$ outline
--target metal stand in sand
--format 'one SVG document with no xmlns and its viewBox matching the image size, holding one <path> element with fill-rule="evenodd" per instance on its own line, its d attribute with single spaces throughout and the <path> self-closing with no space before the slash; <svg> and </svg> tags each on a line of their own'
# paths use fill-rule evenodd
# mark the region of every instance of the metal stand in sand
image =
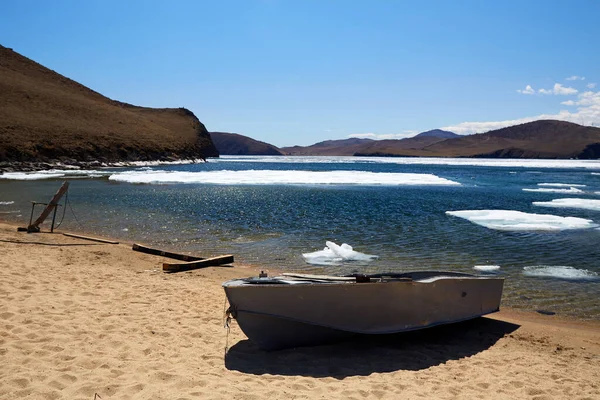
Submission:
<svg viewBox="0 0 600 400">
<path fill-rule="evenodd" d="M 69 184 L 66 180 L 56 193 L 49 203 L 44 203 L 32 201 L 32 207 L 30 219 L 29 224 L 27 228 L 18 228 L 19 231 L 26 231 L 29 233 L 39 232 L 40 228 L 39 226 L 48 216 L 53 211 L 53 217 L 51 227 L 51 231 L 53 233 L 56 216 L 57 207 L 61 205 L 57 203 L 63 195 L 67 192 Z M 37 204 L 43 205 L 47 205 L 43 211 L 37 219 L 33 223 L 32 221 L 35 208 Z"/>
</svg>

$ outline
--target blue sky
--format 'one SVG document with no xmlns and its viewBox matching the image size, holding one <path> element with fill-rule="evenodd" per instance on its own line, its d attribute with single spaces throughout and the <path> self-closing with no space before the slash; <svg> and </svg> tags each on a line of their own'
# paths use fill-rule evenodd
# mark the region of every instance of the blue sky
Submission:
<svg viewBox="0 0 600 400">
<path fill-rule="evenodd" d="M 469 134 L 542 118 L 563 119 L 582 124 L 600 126 L 600 1 L 402 1 L 302 0 L 274 1 L 123 1 L 45 1 L 5 0 L 0 3 L 0 43 L 110 98 L 148 107 L 187 107 L 212 131 L 235 132 L 279 146 L 312 144 L 323 140 L 353 137 L 400 138 L 438 127 Z"/>
</svg>

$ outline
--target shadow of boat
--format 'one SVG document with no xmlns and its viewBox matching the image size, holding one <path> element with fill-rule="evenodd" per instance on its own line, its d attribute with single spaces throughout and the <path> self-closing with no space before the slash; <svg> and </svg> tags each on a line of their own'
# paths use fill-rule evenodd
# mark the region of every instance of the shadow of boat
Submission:
<svg viewBox="0 0 600 400">
<path fill-rule="evenodd" d="M 244 340 L 237 343 L 229 349 L 225 356 L 225 365 L 227 369 L 255 375 L 269 374 L 291 376 L 330 377 L 341 379 L 351 376 L 365 376 L 375 373 L 390 372 L 400 370 L 421 370 L 453 360 L 469 357 L 488 349 L 504 336 L 518 329 L 519 325 L 484 317 L 480 317 L 473 320 L 421 330 L 388 335 L 360 335 L 340 343 L 310 347 L 304 347 L 268 352 L 261 350 L 250 340 Z"/>
</svg>

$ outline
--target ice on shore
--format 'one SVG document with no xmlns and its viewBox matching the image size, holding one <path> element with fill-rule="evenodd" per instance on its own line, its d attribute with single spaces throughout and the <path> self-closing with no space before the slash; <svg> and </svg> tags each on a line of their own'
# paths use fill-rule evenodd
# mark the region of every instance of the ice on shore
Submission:
<svg viewBox="0 0 600 400">
<path fill-rule="evenodd" d="M 596 211 L 600 211 L 600 200 L 587 199 L 571 198 L 562 198 L 558 199 L 554 199 L 550 201 L 546 202 L 533 202 L 532 204 L 536 206 L 550 207 L 559 208 L 572 208 L 592 210 Z"/>
<path fill-rule="evenodd" d="M 496 265 L 477 265 L 472 268 L 475 270 L 486 273 L 494 273 L 500 270 L 500 266 Z"/>
<path fill-rule="evenodd" d="M 524 188 L 521 190 L 529 192 L 552 193 L 583 193 L 583 191 L 582 190 L 575 187 L 571 187 L 567 189 L 555 188 L 536 188 L 538 189 Z"/>
<path fill-rule="evenodd" d="M 33 173 L 19 172 L 7 172 L 0 175 L 0 179 L 13 180 L 35 180 L 50 179 L 64 177 L 65 175 L 61 173 L 37 172 Z"/>
<path fill-rule="evenodd" d="M 287 170 L 248 170 L 238 171 L 228 170 L 191 172 L 154 170 L 156 171 L 127 171 L 111 175 L 108 180 L 135 183 L 154 183 L 158 184 L 189 183 L 235 185 L 259 185 L 272 184 L 283 185 L 287 184 L 294 185 L 387 185 L 391 186 L 410 185 L 452 185 L 461 186 L 459 183 L 431 174 L 407 173 L 377 173 L 365 171 L 309 171 Z"/>
<path fill-rule="evenodd" d="M 506 231 L 559 231 L 573 229 L 584 229 L 593 228 L 599 226 L 591 220 L 575 217 L 566 217 L 544 214 L 534 214 L 511 210 L 464 210 L 462 211 L 447 211 L 446 214 L 465 219 L 471 222 L 485 227 L 491 229 Z"/>
<path fill-rule="evenodd" d="M 523 275 L 533 277 L 546 277 L 570 280 L 592 280 L 590 281 L 600 280 L 600 275 L 595 272 L 583 269 L 579 269 L 569 266 L 528 266 L 523 268 Z"/>
<path fill-rule="evenodd" d="M 52 170 L 29 172 L 7 172 L 0 174 L 0 179 L 13 180 L 24 180 L 28 181 L 35 180 L 53 179 L 60 178 L 71 179 L 94 178 L 105 176 L 107 176 L 112 173 L 108 171 L 90 170 L 80 170 L 74 169 L 62 170 L 54 169 Z"/>
<path fill-rule="evenodd" d="M 302 255 L 306 262 L 315 265 L 338 265 L 345 261 L 360 261 L 367 262 L 378 258 L 378 256 L 361 253 L 353 250 L 352 246 L 345 243 L 339 246 L 335 243 L 330 241 L 326 241 L 326 247 L 322 250 L 310 253 L 303 253 Z"/>
</svg>

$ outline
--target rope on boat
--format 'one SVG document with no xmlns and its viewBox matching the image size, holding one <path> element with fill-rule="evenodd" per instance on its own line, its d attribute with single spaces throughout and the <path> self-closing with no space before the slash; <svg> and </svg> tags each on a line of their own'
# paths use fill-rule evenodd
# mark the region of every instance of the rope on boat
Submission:
<svg viewBox="0 0 600 400">
<path fill-rule="evenodd" d="M 227 303 L 227 298 L 225 295 L 225 298 L 223 310 L 223 320 L 224 328 L 226 328 L 226 341 L 224 350 L 225 356 L 228 350 L 228 341 L 230 330 L 230 323 L 232 318 L 231 307 L 227 308 L 226 309 Z"/>
</svg>

